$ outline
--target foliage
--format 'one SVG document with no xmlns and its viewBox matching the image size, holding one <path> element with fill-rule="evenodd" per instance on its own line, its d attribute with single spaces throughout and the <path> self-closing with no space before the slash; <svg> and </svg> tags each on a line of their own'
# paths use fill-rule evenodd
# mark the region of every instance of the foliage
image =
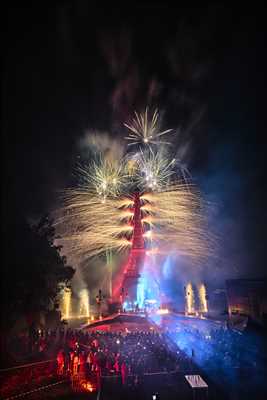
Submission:
<svg viewBox="0 0 267 400">
<path fill-rule="evenodd" d="M 53 309 L 57 301 L 57 297 L 61 288 L 69 283 L 75 271 L 72 267 L 68 266 L 66 258 L 60 254 L 60 247 L 54 245 L 55 231 L 52 222 L 48 216 L 43 217 L 36 225 L 30 226 L 21 215 L 17 215 L 10 219 L 6 225 L 4 235 L 4 253 L 2 289 L 2 324 L 7 327 L 12 327 L 15 321 L 22 316 L 29 316 L 34 313 Z"/>
</svg>

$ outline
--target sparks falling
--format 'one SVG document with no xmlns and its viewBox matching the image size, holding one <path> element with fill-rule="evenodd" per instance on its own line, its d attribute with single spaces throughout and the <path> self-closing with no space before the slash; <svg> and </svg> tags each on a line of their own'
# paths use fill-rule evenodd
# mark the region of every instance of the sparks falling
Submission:
<svg viewBox="0 0 267 400">
<path fill-rule="evenodd" d="M 65 191 L 64 200 L 64 213 L 58 220 L 58 230 L 62 238 L 61 241 L 71 247 L 72 251 L 89 258 L 99 255 L 108 249 L 119 253 L 130 248 L 133 228 L 132 222 L 133 216 L 132 206 L 133 202 L 131 198 L 122 199 L 118 198 L 107 198 L 104 203 L 97 196 L 93 196 L 90 190 L 83 189 Z M 142 222 L 144 226 L 144 237 L 149 248 L 159 248 L 161 253 L 176 252 L 183 256 L 187 256 L 196 261 L 204 258 L 208 250 L 208 236 L 205 232 L 201 206 L 198 194 L 188 190 L 184 184 L 167 187 L 166 191 L 145 193 L 141 197 L 142 204 L 141 208 L 143 217 Z"/>
</svg>

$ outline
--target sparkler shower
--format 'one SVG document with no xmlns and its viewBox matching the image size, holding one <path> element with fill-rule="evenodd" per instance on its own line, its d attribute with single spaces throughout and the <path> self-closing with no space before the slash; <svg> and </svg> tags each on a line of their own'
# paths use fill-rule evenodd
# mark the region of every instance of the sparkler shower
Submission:
<svg viewBox="0 0 267 400">
<path fill-rule="evenodd" d="M 67 245 L 71 252 L 86 260 L 99 256 L 107 251 L 120 252 L 131 251 L 130 266 L 124 268 L 124 272 L 131 270 L 131 274 L 137 279 L 144 262 L 144 256 L 140 259 L 141 248 L 147 250 L 142 253 L 148 257 L 152 255 L 158 257 L 158 266 L 164 256 L 175 254 L 189 259 L 196 266 L 201 264 L 211 252 L 212 239 L 206 228 L 205 210 L 206 206 L 195 186 L 184 177 L 184 170 L 176 159 L 170 156 L 169 141 L 162 140 L 162 136 L 174 136 L 175 132 L 170 129 L 162 130 L 159 121 L 159 111 L 150 114 L 148 107 L 143 114 L 135 114 L 135 118 L 129 123 L 124 123 L 130 132 L 126 139 L 130 142 L 121 158 L 110 157 L 100 151 L 96 154 L 93 161 L 85 165 L 79 165 L 76 170 L 78 181 L 77 187 L 66 189 L 62 195 L 63 206 L 58 212 L 56 224 L 63 246 Z M 117 291 L 114 287 L 113 295 Z"/>
<path fill-rule="evenodd" d="M 186 306 L 187 312 L 189 314 L 194 312 L 194 302 L 195 304 L 194 297 L 194 293 L 193 288 L 191 283 L 189 282 L 186 286 L 186 300 L 187 308 Z"/>
<path fill-rule="evenodd" d="M 200 311 L 203 312 L 207 312 L 208 310 L 207 296 L 206 292 L 206 288 L 204 284 L 203 283 L 198 286 L 198 291 L 200 307 Z"/>
<path fill-rule="evenodd" d="M 80 295 L 80 309 L 79 311 L 81 316 L 89 317 L 90 315 L 90 306 L 88 290 L 86 289 L 82 289 L 79 295 Z"/>
<path fill-rule="evenodd" d="M 71 290 L 66 288 L 65 288 L 63 293 L 61 303 L 62 317 L 65 319 L 69 319 L 71 311 Z"/>
</svg>

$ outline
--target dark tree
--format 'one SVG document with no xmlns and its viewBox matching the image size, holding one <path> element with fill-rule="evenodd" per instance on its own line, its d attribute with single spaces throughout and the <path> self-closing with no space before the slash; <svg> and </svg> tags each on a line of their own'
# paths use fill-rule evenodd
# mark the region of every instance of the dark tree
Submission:
<svg viewBox="0 0 267 400">
<path fill-rule="evenodd" d="M 61 247 L 54 245 L 55 231 L 51 221 L 47 216 L 42 218 L 37 225 L 31 226 L 19 214 L 9 219 L 5 227 L 4 236 L 4 254 L 2 280 L 2 302 L 1 317 L 2 327 L 6 330 L 10 329 L 18 318 L 22 316 L 29 318 L 33 313 L 44 312 L 51 310 L 55 307 L 60 289 L 69 283 L 75 271 L 72 267 L 68 266 L 66 262 L 66 258 L 60 254 Z"/>
</svg>

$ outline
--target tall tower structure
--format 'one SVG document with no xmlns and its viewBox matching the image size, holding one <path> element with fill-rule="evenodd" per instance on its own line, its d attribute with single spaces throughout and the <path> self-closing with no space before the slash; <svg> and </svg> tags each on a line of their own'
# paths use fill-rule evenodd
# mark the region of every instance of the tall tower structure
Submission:
<svg viewBox="0 0 267 400">
<path fill-rule="evenodd" d="M 133 303 L 137 300 L 137 290 L 138 280 L 140 276 L 140 271 L 143 265 L 145 256 L 145 245 L 143 236 L 142 215 L 140 193 L 134 193 L 134 202 L 133 209 L 134 213 L 133 220 L 133 226 L 132 245 L 128 260 L 124 270 L 124 277 L 122 283 L 122 295 L 124 298 L 126 295 L 128 300 Z"/>
</svg>

